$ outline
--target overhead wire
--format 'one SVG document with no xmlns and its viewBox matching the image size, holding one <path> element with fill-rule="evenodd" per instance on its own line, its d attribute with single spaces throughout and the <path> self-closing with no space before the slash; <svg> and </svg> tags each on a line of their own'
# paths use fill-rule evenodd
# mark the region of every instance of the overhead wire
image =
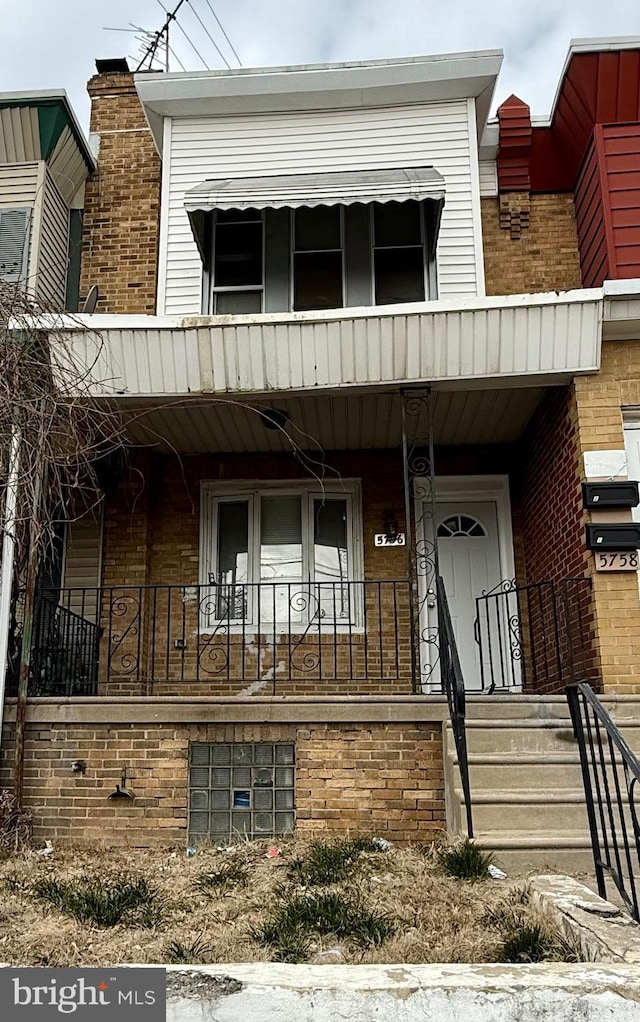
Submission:
<svg viewBox="0 0 640 1022">
<path fill-rule="evenodd" d="M 210 1 L 211 0 L 205 0 L 211 12 L 238 62 L 239 66 L 242 67 L 242 62 L 225 29 Z"/>
<path fill-rule="evenodd" d="M 177 7 L 171 16 L 169 12 L 163 5 L 162 0 L 158 0 L 158 3 L 168 16 L 168 21 L 173 21 L 185 37 L 203 65 L 207 70 L 211 70 L 208 65 L 187 33 L 175 16 L 177 9 Z"/>
<path fill-rule="evenodd" d="M 205 24 L 200 17 L 191 1 L 189 5 L 192 12 L 197 19 L 216 50 L 228 69 L 231 70 L 231 66 L 222 51 L 217 44 L 208 30 Z"/>
</svg>

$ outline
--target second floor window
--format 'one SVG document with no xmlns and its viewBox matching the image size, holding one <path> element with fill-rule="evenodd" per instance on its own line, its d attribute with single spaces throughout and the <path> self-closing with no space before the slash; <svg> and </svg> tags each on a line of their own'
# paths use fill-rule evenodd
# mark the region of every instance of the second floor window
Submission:
<svg viewBox="0 0 640 1022">
<path fill-rule="evenodd" d="M 293 224 L 292 266 L 293 276 L 293 298 L 292 307 L 294 311 L 304 311 L 339 308 L 343 306 L 343 242 L 342 209 L 338 206 L 320 206 L 313 208 L 301 208 L 294 211 Z"/>
<path fill-rule="evenodd" d="M 427 288 L 426 273 L 424 212 L 421 204 L 415 201 L 375 203 L 372 208 L 373 264 L 374 304 L 379 305 L 424 301 Z"/>
<path fill-rule="evenodd" d="M 212 291 L 211 311 L 217 315 L 261 312 L 263 308 L 264 270 L 263 213 L 258 210 L 217 210 L 213 227 Z"/>
</svg>

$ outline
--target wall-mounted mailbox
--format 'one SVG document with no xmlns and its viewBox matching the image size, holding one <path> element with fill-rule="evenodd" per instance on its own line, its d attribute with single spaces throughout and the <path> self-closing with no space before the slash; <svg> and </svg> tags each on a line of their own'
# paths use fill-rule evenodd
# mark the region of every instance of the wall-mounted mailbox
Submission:
<svg viewBox="0 0 640 1022">
<path fill-rule="evenodd" d="M 640 523 L 610 523 L 605 524 L 587 524 L 586 529 L 586 542 L 589 550 L 601 550 L 620 551 L 640 549 Z"/>
<path fill-rule="evenodd" d="M 582 484 L 583 507 L 587 509 L 598 509 L 603 508 L 607 509 L 632 508 L 637 506 L 640 502 L 639 486 L 638 481 L 619 481 L 587 482 Z"/>
</svg>

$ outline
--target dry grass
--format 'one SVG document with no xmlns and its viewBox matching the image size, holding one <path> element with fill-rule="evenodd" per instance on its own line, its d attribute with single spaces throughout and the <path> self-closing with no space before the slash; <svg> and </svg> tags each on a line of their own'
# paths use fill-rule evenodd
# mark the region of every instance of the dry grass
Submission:
<svg viewBox="0 0 640 1022">
<path fill-rule="evenodd" d="M 182 852 L 155 852 L 132 850 L 118 852 L 58 851 L 48 860 L 27 852 L 0 861 L 0 963 L 44 966 L 113 965 L 119 963 L 166 963 L 179 960 L 181 954 L 204 963 L 245 962 L 273 959 L 273 950 L 261 946 L 250 935 L 269 919 L 287 891 L 293 895 L 314 893 L 297 883 L 290 869 L 292 862 L 304 856 L 308 846 L 298 840 L 281 841 L 282 854 L 276 858 L 266 858 L 267 842 L 240 843 L 232 853 L 204 848 L 191 859 Z M 383 944 L 369 947 L 338 941 L 335 936 L 312 936 L 308 950 L 309 961 L 364 963 L 490 962 L 500 960 L 506 936 L 501 921 L 516 905 L 518 916 L 533 926 L 541 923 L 549 932 L 549 920 L 544 920 L 521 898 L 522 888 L 508 881 L 463 881 L 442 875 L 433 856 L 416 849 L 394 849 L 388 852 L 362 853 L 348 876 L 332 888 L 397 921 L 397 933 Z M 145 879 L 156 889 L 164 911 L 155 925 L 140 927 L 123 925 L 101 928 L 77 922 L 39 900 L 32 891 L 34 883 L 45 878 L 63 881 L 88 876 L 98 885 L 110 878 Z M 248 883 L 206 884 L 201 877 L 227 871 L 231 865 L 238 875 L 248 874 Z M 340 944 L 340 952 L 322 957 Z"/>
</svg>

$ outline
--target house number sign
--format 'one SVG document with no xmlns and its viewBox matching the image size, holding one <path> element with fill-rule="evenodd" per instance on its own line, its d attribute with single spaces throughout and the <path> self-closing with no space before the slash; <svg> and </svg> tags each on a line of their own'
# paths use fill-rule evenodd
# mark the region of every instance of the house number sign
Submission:
<svg viewBox="0 0 640 1022">
<path fill-rule="evenodd" d="M 596 552 L 595 556 L 596 564 L 596 570 L 600 572 L 614 572 L 631 571 L 636 570 L 640 567 L 640 563 L 638 551 L 627 551 L 623 552 Z"/>
<path fill-rule="evenodd" d="M 383 533 L 384 534 L 375 534 L 375 545 L 379 547 L 394 547 L 405 546 L 405 533 L 398 533 L 394 536 L 389 536 Z"/>
</svg>

